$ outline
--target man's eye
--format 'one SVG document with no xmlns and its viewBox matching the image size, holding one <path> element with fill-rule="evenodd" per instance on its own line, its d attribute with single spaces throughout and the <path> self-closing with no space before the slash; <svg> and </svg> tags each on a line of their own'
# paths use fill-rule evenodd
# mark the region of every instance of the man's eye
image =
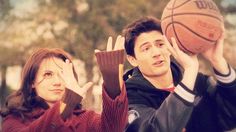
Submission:
<svg viewBox="0 0 236 132">
<path fill-rule="evenodd" d="M 160 43 L 159 46 L 159 47 L 163 47 L 164 45 L 164 43 Z"/>
<path fill-rule="evenodd" d="M 156 41 L 155 43 L 156 47 L 163 47 L 165 45 L 163 41 Z"/>
<path fill-rule="evenodd" d="M 140 50 L 145 51 L 147 51 L 151 48 L 147 46 L 148 47 L 144 47 Z"/>
</svg>

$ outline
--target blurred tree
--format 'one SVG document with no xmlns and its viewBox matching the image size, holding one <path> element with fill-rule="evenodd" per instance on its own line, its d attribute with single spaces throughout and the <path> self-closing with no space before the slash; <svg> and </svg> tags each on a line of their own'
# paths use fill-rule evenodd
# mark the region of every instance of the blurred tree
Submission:
<svg viewBox="0 0 236 132">
<path fill-rule="evenodd" d="M 5 56 L 4 58 L 4 53 L 6 53 L 4 49 L 1 46 L 0 49 L 0 57 L 1 55 L 0 62 L 0 72 L 1 76 L 0 89 L 1 96 L 0 97 L 0 109 L 2 105 L 4 100 L 4 95 L 8 94 L 6 93 L 7 89 L 6 82 L 6 76 L 7 64 L 4 62 L 7 60 Z M 3 19 L 7 14 L 10 9 L 9 1 L 7 0 L 1 0 L 0 3 L 0 20 L 4 20 Z M 3 23 L 4 22 L 0 22 L 1 26 Z M 0 25 L 0 27 L 0 32 L 2 29 Z M 2 45 L 0 40 L 0 46 Z"/>
</svg>

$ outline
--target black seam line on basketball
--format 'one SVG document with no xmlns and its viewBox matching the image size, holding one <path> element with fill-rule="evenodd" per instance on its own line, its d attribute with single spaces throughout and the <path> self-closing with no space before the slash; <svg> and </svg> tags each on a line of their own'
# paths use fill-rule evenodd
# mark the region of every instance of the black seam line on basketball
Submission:
<svg viewBox="0 0 236 132">
<path fill-rule="evenodd" d="M 193 54 L 195 53 L 191 51 L 183 45 L 182 46 L 181 40 L 180 42 L 178 35 L 177 37 L 177 33 L 176 35 L 175 33 L 176 39 L 179 43 L 182 48 L 186 51 L 192 54 Z M 171 23 L 167 25 L 166 30 L 168 29 L 168 25 L 173 24 Z M 165 30 L 165 32 L 166 32 L 166 31 Z M 175 31 L 174 30 L 174 32 L 175 32 Z"/>
<path fill-rule="evenodd" d="M 176 0 L 174 0 L 173 4 L 172 4 L 171 17 L 171 21 L 172 23 L 174 18 L 173 17 L 173 12 L 174 12 L 173 8 L 175 4 Z M 176 33 L 174 29 L 176 29 L 174 27 L 174 23 L 172 26 L 175 36 L 176 34 Z M 167 26 L 166 29 L 168 28 Z M 169 24 L 168 23 L 168 25 L 169 25 Z"/>
<path fill-rule="evenodd" d="M 215 40 L 211 40 L 202 36 L 199 34 L 195 32 L 191 29 L 185 25 L 179 22 L 172 22 L 172 24 L 176 24 L 175 23 L 180 25 L 184 27 L 194 34 L 201 38 L 205 39 L 206 41 L 213 42 L 217 42 Z"/>
<path fill-rule="evenodd" d="M 220 21 L 221 22 L 223 21 L 219 18 L 215 16 L 201 13 L 175 13 L 177 14 L 172 14 L 163 18 L 162 17 L 162 21 L 163 21 L 168 18 L 174 16 L 188 15 L 195 15 L 204 16 L 208 16 L 216 19 Z"/>
<path fill-rule="evenodd" d="M 187 0 L 187 1 L 175 7 L 169 8 L 168 7 L 165 9 L 169 10 L 172 10 L 178 8 L 187 3 L 191 1 L 192 0 Z"/>
<path fill-rule="evenodd" d="M 179 39 L 175 30 L 175 28 L 174 24 L 172 24 L 173 32 L 174 30 L 174 35 L 175 35 L 177 40 L 182 47 L 187 51 L 191 53 L 193 53 L 187 49 L 187 48 L 182 45 Z M 175 4 L 176 0 L 173 2 L 171 14 L 171 19 L 172 23 L 174 20 L 173 16 L 174 12 L 173 8 Z M 168 26 L 169 25 L 170 25 L 169 23 L 166 28 L 167 30 Z"/>
<path fill-rule="evenodd" d="M 179 39 L 178 41 L 179 43 L 182 48 L 191 53 L 193 52 L 189 51 L 186 47 L 184 47 L 180 41 Z M 166 33 L 168 28 L 170 25 L 171 24 L 173 23 L 171 23 L 167 25 L 165 29 L 165 33 Z M 177 36 L 177 35 L 176 34 L 176 36 Z M 172 37 L 173 37 L 173 36 L 172 35 Z"/>
</svg>

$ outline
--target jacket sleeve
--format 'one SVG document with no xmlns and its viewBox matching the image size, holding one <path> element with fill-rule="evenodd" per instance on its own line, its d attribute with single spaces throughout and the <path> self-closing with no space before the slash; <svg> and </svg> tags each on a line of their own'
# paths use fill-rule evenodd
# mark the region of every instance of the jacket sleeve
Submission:
<svg viewBox="0 0 236 132">
<path fill-rule="evenodd" d="M 100 117 L 93 118 L 91 125 L 92 129 L 89 131 L 95 131 L 108 132 L 112 131 L 117 132 L 122 132 L 125 128 L 127 121 L 128 106 L 128 102 L 125 85 L 124 84 L 122 79 L 123 71 L 124 55 L 124 51 L 123 49 L 121 50 L 107 51 L 99 52 L 95 53 L 96 59 L 104 81 L 103 84 L 102 99 L 103 97 L 103 110 Z"/>
<path fill-rule="evenodd" d="M 146 131 L 151 132 L 165 132 L 182 131 L 182 130 L 185 126 L 191 114 L 193 107 L 193 103 L 195 95 L 193 93 L 177 84 L 177 87 L 175 88 L 175 92 L 170 94 L 161 105 L 158 109 L 155 109 L 151 107 L 149 107 L 143 104 L 130 104 L 129 106 L 129 110 L 128 119 L 129 123 L 126 130 L 128 132 L 142 132 Z"/>
<path fill-rule="evenodd" d="M 124 131 L 125 127 L 127 123 L 128 105 L 128 101 L 126 91 L 124 84 L 120 94 L 114 99 L 111 98 L 107 93 L 104 87 L 102 92 L 103 96 L 102 95 L 103 101 L 103 110 L 100 116 L 98 113 L 97 115 L 93 115 L 90 119 L 88 124 L 90 126 L 88 131 L 105 132 L 111 132 L 109 131 L 116 132 L 120 132 Z"/>
<path fill-rule="evenodd" d="M 12 115 L 8 115 L 3 121 L 3 125 L 2 127 L 4 132 L 31 132 L 48 131 L 52 132 L 54 131 L 58 131 L 59 126 L 63 124 L 63 121 L 61 117 L 60 118 L 59 107 L 59 102 L 58 102 L 51 108 L 47 110 L 46 111 L 41 117 L 33 121 L 28 124 L 24 124 L 22 121 L 22 119 Z"/>
<path fill-rule="evenodd" d="M 229 74 L 225 75 L 222 74 L 214 70 L 216 80 L 217 80 L 215 88 L 216 86 L 216 91 L 214 95 L 217 106 L 217 116 L 219 120 L 219 122 L 223 130 L 229 130 L 233 128 L 236 128 L 236 77 L 235 70 L 231 67 L 229 66 L 230 71 Z"/>
</svg>

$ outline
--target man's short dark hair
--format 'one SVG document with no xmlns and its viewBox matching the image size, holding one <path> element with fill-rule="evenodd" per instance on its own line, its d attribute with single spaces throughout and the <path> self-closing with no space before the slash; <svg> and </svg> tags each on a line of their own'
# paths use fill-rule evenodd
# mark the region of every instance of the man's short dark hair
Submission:
<svg viewBox="0 0 236 132">
<path fill-rule="evenodd" d="M 130 55 L 135 57 L 134 49 L 136 38 L 142 33 L 151 31 L 155 30 L 160 32 L 162 33 L 161 25 L 160 20 L 157 19 L 153 17 L 143 17 L 126 26 L 123 31 L 123 34 L 125 38 L 125 48 L 127 55 Z"/>
</svg>

